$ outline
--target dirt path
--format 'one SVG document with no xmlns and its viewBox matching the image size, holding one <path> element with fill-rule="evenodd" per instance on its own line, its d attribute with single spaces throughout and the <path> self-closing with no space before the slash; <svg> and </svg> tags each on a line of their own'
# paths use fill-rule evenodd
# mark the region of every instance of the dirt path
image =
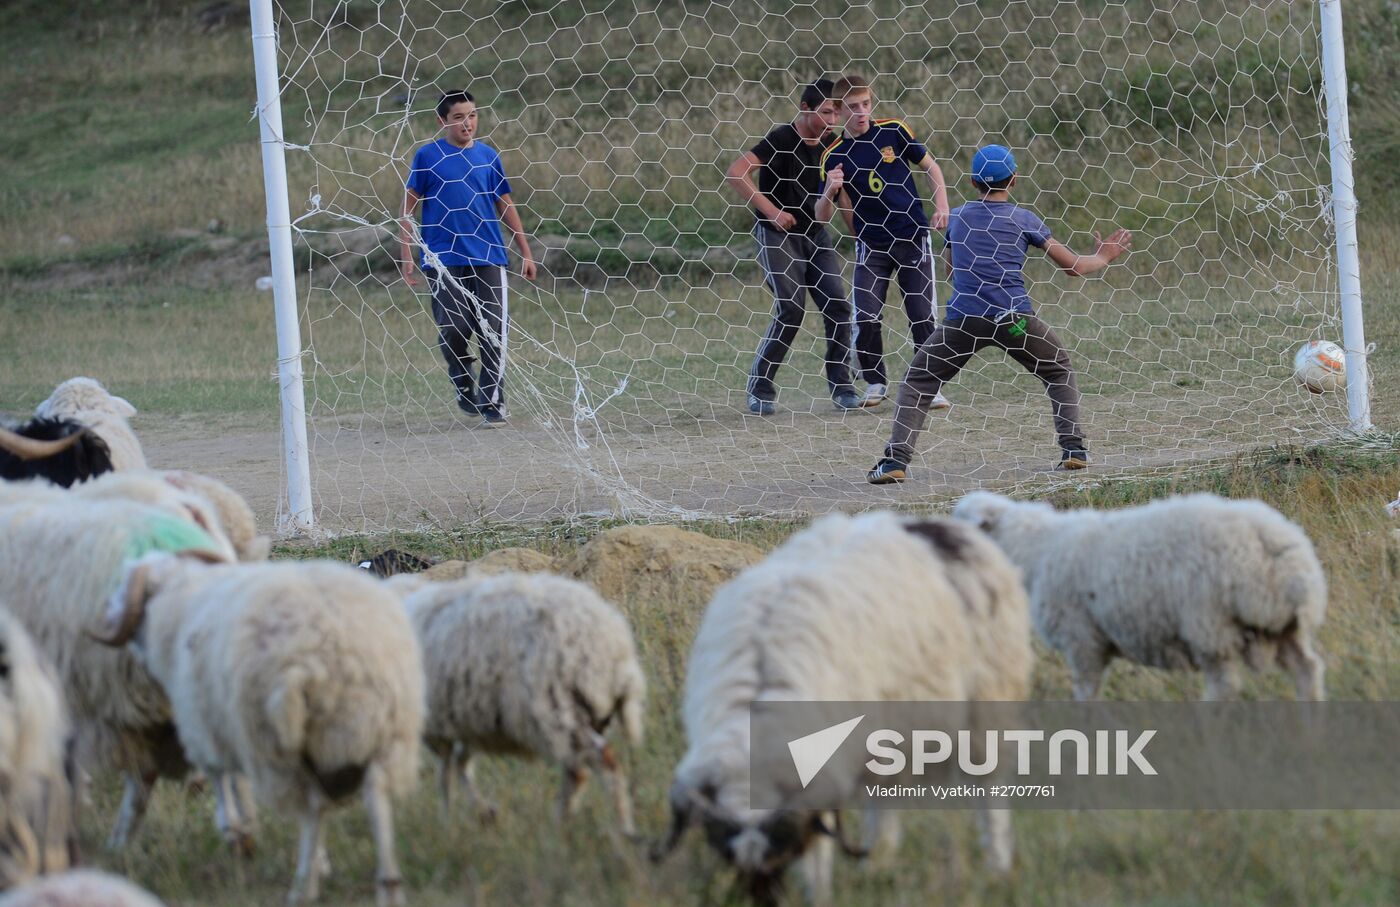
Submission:
<svg viewBox="0 0 1400 907">
<path fill-rule="evenodd" d="M 318 525 L 328 533 L 457 526 L 481 521 L 537 523 L 587 515 L 622 515 L 646 519 L 806 514 L 881 506 L 931 506 L 975 487 L 1093 481 L 1121 473 L 1222 456 L 1252 445 L 1301 439 L 1318 415 L 1300 409 L 1265 412 L 1250 421 L 1213 419 L 1204 402 L 1183 399 L 1170 406 L 1145 405 L 1141 399 L 1099 400 L 1090 427 L 1096 465 L 1094 471 L 1066 476 L 1049 470 L 1056 458 L 1048 414 L 1036 399 L 1019 406 L 975 397 L 932 419 L 910 481 L 898 487 L 869 487 L 863 474 L 880 455 L 892 409 L 838 413 L 820 400 L 765 420 L 727 407 L 674 408 L 664 420 L 616 415 L 610 423 L 573 425 L 517 405 L 507 427 L 486 430 L 456 414 L 417 423 L 356 414 L 311 424 L 314 503 Z M 249 499 L 261 524 L 272 527 L 286 507 L 279 432 L 265 422 L 218 425 L 188 419 L 172 424 L 147 415 L 137 425 L 153 467 L 192 469 L 221 477 Z"/>
</svg>

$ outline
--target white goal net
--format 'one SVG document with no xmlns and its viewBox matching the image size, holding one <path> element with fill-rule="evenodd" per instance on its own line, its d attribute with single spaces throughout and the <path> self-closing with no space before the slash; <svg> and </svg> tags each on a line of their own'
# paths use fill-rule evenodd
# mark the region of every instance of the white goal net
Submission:
<svg viewBox="0 0 1400 907">
<path fill-rule="evenodd" d="M 1133 252 L 1095 278 L 1069 279 L 1032 247 L 1024 275 L 1038 313 L 1065 340 L 1083 396 L 1082 422 L 1095 467 L 1076 479 L 1178 465 L 1263 444 L 1318 438 L 1346 423 L 1343 395 L 1310 395 L 1292 380 L 1292 352 L 1308 339 L 1340 339 L 1317 9 L 1314 4 L 1252 0 L 786 3 L 540 2 L 441 4 L 419 0 L 280 0 L 276 13 L 305 363 L 314 502 L 319 523 L 337 529 L 404 528 L 488 519 L 541 521 L 597 513 L 652 517 L 773 514 L 939 500 L 969 488 L 1053 481 L 1059 452 L 1043 386 L 997 348 L 985 349 L 944 390 L 953 408 L 930 416 L 905 485 L 879 489 L 864 482 L 889 437 L 893 407 L 836 409 L 824 375 L 822 319 L 813 306 L 777 375 L 776 412 L 762 417 L 748 411 L 748 376 L 774 307 L 755 249 L 752 214 L 725 181 L 725 169 L 775 126 L 795 119 L 802 84 L 855 72 L 874 83 L 876 117 L 900 118 L 943 170 L 953 208 L 975 196 L 968 177 L 972 153 L 986 142 L 1010 146 L 1020 165 L 1012 200 L 1041 216 L 1056 239 L 1083 253 L 1116 225 L 1135 231 Z M 541 273 L 525 281 L 511 238 L 504 376 L 507 425 L 487 430 L 457 408 L 426 284 L 410 287 L 398 275 L 398 221 L 415 149 L 442 136 L 434 107 L 446 90 L 472 92 L 480 114 L 476 139 L 497 150 Z M 892 287 L 882 316 L 890 381 L 897 384 L 914 350 L 898 287 Z M 855 242 L 835 223 L 844 288 L 851 288 Z M 939 266 L 935 288 L 940 318 L 950 290 Z M 914 172 L 928 212 L 935 210 L 924 173 Z"/>
</svg>

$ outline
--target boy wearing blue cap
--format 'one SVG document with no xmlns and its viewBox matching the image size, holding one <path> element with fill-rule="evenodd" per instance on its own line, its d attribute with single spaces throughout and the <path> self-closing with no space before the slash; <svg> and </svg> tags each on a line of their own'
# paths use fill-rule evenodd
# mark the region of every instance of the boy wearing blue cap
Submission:
<svg viewBox="0 0 1400 907">
<path fill-rule="evenodd" d="M 980 148 L 972 160 L 971 180 L 980 197 L 950 212 L 943 259 L 953 287 L 944 323 L 918 348 L 898 392 L 892 435 L 883 457 L 866 477 L 871 484 L 890 484 L 905 481 L 915 442 L 933 402 L 945 382 L 952 379 L 981 348 L 998 346 L 1043 382 L 1051 401 L 1056 431 L 1062 452 L 1058 469 L 1082 469 L 1090 463 L 1079 421 L 1080 396 L 1066 348 L 1050 326 L 1035 316 L 1022 273 L 1028 247 L 1042 248 L 1056 265 L 1070 275 L 1085 276 L 1098 272 L 1131 248 L 1131 232 L 1118 228 L 1105 240 L 1095 233 L 1096 247 L 1091 255 L 1080 255 L 1053 238 L 1049 229 L 1036 214 L 1009 201 L 1009 192 L 1016 182 L 1016 162 L 1010 150 L 997 144 Z"/>
</svg>

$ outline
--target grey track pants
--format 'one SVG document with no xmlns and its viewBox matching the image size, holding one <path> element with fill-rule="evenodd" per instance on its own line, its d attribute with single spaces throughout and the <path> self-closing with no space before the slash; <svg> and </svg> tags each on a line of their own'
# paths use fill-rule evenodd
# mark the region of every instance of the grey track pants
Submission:
<svg viewBox="0 0 1400 907">
<path fill-rule="evenodd" d="M 909 240 L 898 240 L 889 247 L 881 248 L 858 243 L 853 288 L 855 317 L 854 344 L 861 378 L 871 384 L 888 384 L 882 336 L 882 315 L 891 279 L 899 284 L 915 347 L 926 343 L 935 328 L 934 263 L 931 234 L 926 231 L 922 236 Z"/>
<path fill-rule="evenodd" d="M 503 387 L 508 321 L 506 268 L 502 266 L 449 266 L 446 276 L 434 270 L 426 271 L 433 301 L 434 318 L 439 330 L 440 347 L 459 400 L 479 405 L 499 407 L 504 404 Z M 477 340 L 480 356 L 479 387 L 472 367 L 476 360 L 471 353 L 470 342 L 474 336 Z"/>
<path fill-rule="evenodd" d="M 913 458 L 917 436 L 921 431 L 934 396 L 945 382 L 952 379 L 982 347 L 997 346 L 1043 382 L 1052 405 L 1055 427 L 1062 450 L 1085 450 L 1079 419 L 1080 396 L 1067 350 L 1050 326 L 1032 314 L 1016 313 L 1000 320 L 970 316 L 937 327 L 927 342 L 918 348 L 897 394 L 892 435 L 884 456 L 907 466 Z"/>
<path fill-rule="evenodd" d="M 826 342 L 825 371 L 831 396 L 853 391 L 848 364 L 851 347 L 851 311 L 841 276 L 842 265 L 825 230 L 810 235 L 783 232 L 759 223 L 755 228 L 759 259 L 765 273 L 765 279 L 774 296 L 773 318 L 759 346 L 749 377 L 748 392 L 759 399 L 773 402 L 777 395 L 775 375 L 791 349 L 805 314 L 805 295 L 809 294 L 822 317 Z"/>
</svg>

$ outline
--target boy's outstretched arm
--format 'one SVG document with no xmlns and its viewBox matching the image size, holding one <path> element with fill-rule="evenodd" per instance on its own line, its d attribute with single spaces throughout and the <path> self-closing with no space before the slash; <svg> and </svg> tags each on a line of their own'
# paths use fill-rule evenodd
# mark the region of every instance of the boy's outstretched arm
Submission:
<svg viewBox="0 0 1400 907">
<path fill-rule="evenodd" d="M 401 260 L 401 274 L 406 284 L 413 287 L 418 284 L 417 268 L 414 255 L 413 238 L 414 219 L 416 210 L 421 198 L 413 189 L 406 189 L 400 224 Z"/>
<path fill-rule="evenodd" d="M 498 197 L 497 202 L 498 213 L 503 223 L 512 231 L 521 259 L 521 275 L 528 280 L 534 280 L 536 276 L 536 267 L 530 247 L 528 235 L 525 233 L 517 210 L 513 203 L 511 196 L 507 193 Z"/>
<path fill-rule="evenodd" d="M 925 171 L 929 178 L 933 188 L 934 205 L 935 209 L 931 224 L 934 231 L 943 231 L 947 227 L 950 210 L 945 180 L 941 169 L 932 156 L 926 154 L 919 163 L 919 167 Z"/>
<path fill-rule="evenodd" d="M 1088 276 L 1103 269 L 1131 248 L 1132 236 L 1130 231 L 1121 228 L 1114 231 L 1107 239 L 1103 239 L 1098 232 L 1095 232 L 1095 251 L 1089 255 L 1080 255 L 1065 245 L 1052 238 L 1047 241 L 1045 250 L 1054 263 L 1067 273 L 1076 276 Z"/>
</svg>

